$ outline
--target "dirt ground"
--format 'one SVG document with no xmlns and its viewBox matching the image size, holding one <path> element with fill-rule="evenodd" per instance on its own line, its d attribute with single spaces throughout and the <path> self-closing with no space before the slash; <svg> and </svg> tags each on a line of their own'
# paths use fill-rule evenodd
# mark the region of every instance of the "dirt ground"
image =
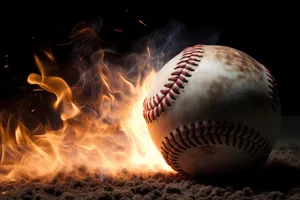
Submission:
<svg viewBox="0 0 300 200">
<path fill-rule="evenodd" d="M 207 200 L 220 200 L 224 199 L 233 200 L 249 200 L 253 199 L 262 200 L 281 200 L 285 199 L 296 200 L 300 200 L 300 147 L 296 145 L 289 145 L 285 147 L 278 147 L 272 151 L 268 161 L 264 168 L 258 172 L 235 175 L 229 175 L 221 177 L 203 177 L 198 180 L 189 179 L 175 174 L 153 173 L 136 174 L 128 172 L 126 169 L 119 170 L 118 179 L 108 173 L 96 172 L 92 174 L 86 172 L 85 167 L 78 169 L 78 173 L 84 174 L 85 179 L 76 179 L 66 175 L 60 174 L 50 181 L 47 182 L 38 180 L 11 182 L 4 182 L 0 183 L 0 199 L 22 199 L 26 200 L 35 199 L 45 199 L 49 200 L 53 199 L 72 200 L 78 199 L 113 200 L 125 200 L 132 199 L 137 200 L 164 199 L 169 200 L 173 199 L 190 200 L 194 199 Z"/>
</svg>

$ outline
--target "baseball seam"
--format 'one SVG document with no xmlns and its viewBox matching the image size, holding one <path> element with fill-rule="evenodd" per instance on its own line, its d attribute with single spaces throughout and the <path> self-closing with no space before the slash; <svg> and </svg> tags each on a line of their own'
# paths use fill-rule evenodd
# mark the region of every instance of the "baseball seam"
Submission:
<svg viewBox="0 0 300 200">
<path fill-rule="evenodd" d="M 280 104 L 279 103 L 279 97 L 278 86 L 275 79 L 270 71 L 265 67 L 263 68 L 265 69 L 268 82 L 268 86 L 269 90 L 268 94 L 270 99 L 270 103 L 273 110 L 276 111 L 277 107 L 276 105 Z"/>
<path fill-rule="evenodd" d="M 188 82 L 188 78 L 192 76 L 192 72 L 196 69 L 200 62 L 204 52 L 203 45 L 194 45 L 196 46 L 189 47 L 182 51 L 182 54 L 174 70 L 171 74 L 171 76 L 168 80 L 169 82 L 164 85 L 164 89 L 160 90 L 160 94 L 156 94 L 155 96 L 149 98 L 145 98 L 143 105 L 143 116 L 147 123 L 150 123 L 157 119 L 162 113 L 166 112 L 167 108 L 171 106 L 174 100 L 175 101 L 177 96 L 180 95 L 180 89 L 184 89 L 184 85 Z"/>
<path fill-rule="evenodd" d="M 224 121 L 223 122 L 210 120 L 204 121 L 198 121 L 194 123 L 177 128 L 174 131 L 170 132 L 169 136 L 165 138 L 161 145 L 161 152 L 165 160 L 172 168 L 180 173 L 185 174 L 184 170 L 183 170 L 178 162 L 180 155 L 185 151 L 189 149 L 203 146 L 208 145 L 215 145 L 217 144 L 231 146 L 240 148 L 249 153 L 250 155 L 255 157 L 258 163 L 265 161 L 267 159 L 272 147 L 268 140 L 256 130 L 254 128 L 250 128 L 241 124 L 236 124 L 232 122 Z"/>
</svg>

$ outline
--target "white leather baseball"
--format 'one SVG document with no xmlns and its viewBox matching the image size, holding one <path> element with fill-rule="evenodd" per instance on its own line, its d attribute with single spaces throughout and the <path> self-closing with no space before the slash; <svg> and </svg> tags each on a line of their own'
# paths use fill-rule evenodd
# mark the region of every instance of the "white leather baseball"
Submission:
<svg viewBox="0 0 300 200">
<path fill-rule="evenodd" d="M 281 107 L 276 83 L 269 70 L 253 58 L 246 54 L 230 47 L 211 45 L 197 45 L 187 48 L 166 63 L 156 76 L 152 86 L 144 102 L 143 115 L 146 121 L 151 136 L 156 146 L 161 152 L 165 160 L 174 170 L 187 175 L 206 174 L 212 174 L 245 169 L 260 166 L 266 161 L 281 127 Z"/>
</svg>

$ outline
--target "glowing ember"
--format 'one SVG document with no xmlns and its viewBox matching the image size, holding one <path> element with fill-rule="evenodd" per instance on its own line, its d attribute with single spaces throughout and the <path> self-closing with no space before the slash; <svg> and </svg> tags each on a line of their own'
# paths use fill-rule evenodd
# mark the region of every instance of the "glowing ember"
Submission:
<svg viewBox="0 0 300 200">
<path fill-rule="evenodd" d="M 50 178 L 61 172 L 71 172 L 76 168 L 83 165 L 90 171 L 99 170 L 109 170 L 113 173 L 121 169 L 145 171 L 158 171 L 163 170 L 174 172 L 165 162 L 153 143 L 148 132 L 147 127 L 142 115 L 142 107 L 144 98 L 156 73 L 154 69 L 150 67 L 148 62 L 144 62 L 136 71 L 134 81 L 122 67 L 112 67 L 104 62 L 104 53 L 100 51 L 97 56 L 94 68 L 98 78 L 94 80 L 102 87 L 97 91 L 98 99 L 76 100 L 88 80 L 84 80 L 82 85 L 70 87 L 64 79 L 56 76 L 49 76 L 47 66 L 39 57 L 35 56 L 35 61 L 41 74 L 32 73 L 28 77 L 28 83 L 37 85 L 41 88 L 33 91 L 47 91 L 56 95 L 56 100 L 53 104 L 53 108 L 59 113 L 63 124 L 60 129 L 53 129 L 50 124 L 45 125 L 41 124 L 34 129 L 26 127 L 24 123 L 13 116 L 6 113 L 0 114 L 0 122 L 2 122 L 0 129 L 1 135 L 1 161 L 0 170 L 1 180 L 16 180 L 24 177 L 29 179 L 45 177 Z M 48 62 L 55 64 L 55 59 L 51 52 L 44 52 Z M 149 60 L 151 55 L 148 46 L 147 51 L 145 60 Z M 80 31 L 80 33 L 93 31 L 85 29 Z M 93 110 L 87 113 L 86 110 Z M 32 108 L 31 112 L 36 111 Z"/>
<path fill-rule="evenodd" d="M 33 92 L 42 91 L 44 90 L 42 89 L 33 89 Z"/>
<path fill-rule="evenodd" d="M 120 29 L 112 29 L 116 32 L 118 32 L 122 33 L 123 31 Z"/>
<path fill-rule="evenodd" d="M 141 20 L 139 20 L 140 23 L 146 27 L 148 26 Z"/>
<path fill-rule="evenodd" d="M 151 57 L 150 49 L 151 48 L 147 47 L 148 56 Z"/>
</svg>

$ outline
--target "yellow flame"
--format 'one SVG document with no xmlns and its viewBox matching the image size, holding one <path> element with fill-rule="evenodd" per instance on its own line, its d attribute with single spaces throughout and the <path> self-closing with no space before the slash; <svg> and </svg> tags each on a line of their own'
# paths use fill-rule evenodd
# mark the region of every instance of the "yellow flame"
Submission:
<svg viewBox="0 0 300 200">
<path fill-rule="evenodd" d="M 54 94 L 57 98 L 52 107 L 59 112 L 63 125 L 60 129 L 53 130 L 50 126 L 41 124 L 33 130 L 28 128 L 17 118 L 6 113 L 0 114 L 1 153 L 0 180 L 15 180 L 20 178 L 53 177 L 62 171 L 71 172 L 76 166 L 85 165 L 90 171 L 101 168 L 109 169 L 113 172 L 123 168 L 142 171 L 146 170 L 155 171 L 163 170 L 174 172 L 166 163 L 152 141 L 142 114 L 143 101 L 156 74 L 156 70 L 152 70 L 142 79 L 139 72 L 134 82 L 119 68 L 112 68 L 108 65 L 100 61 L 97 65 L 97 71 L 101 85 L 100 93 L 96 101 L 91 102 L 87 100 L 86 104 L 79 104 L 75 101 L 72 90 L 64 79 L 56 76 L 49 76 L 45 65 L 38 57 L 34 56 L 35 61 L 41 74 L 30 73 L 27 80 L 31 84 L 36 84 L 44 90 Z M 86 106 L 93 107 L 95 111 L 91 114 L 81 111 Z M 51 52 L 44 52 L 49 61 L 56 62 Z M 98 59 L 102 61 L 104 56 L 101 52 Z M 149 46 L 146 53 L 151 56 Z M 143 66 L 138 69 L 142 70 Z"/>
<path fill-rule="evenodd" d="M 31 84 L 37 84 L 43 89 L 56 95 L 57 99 L 55 103 L 54 104 L 54 108 L 58 108 L 61 102 L 62 104 L 64 109 L 62 113 L 61 118 L 62 120 L 66 120 L 75 116 L 80 112 L 78 108 L 76 107 L 72 101 L 72 92 L 68 85 L 62 78 L 58 77 L 49 77 L 45 76 L 46 72 L 45 68 L 40 60 L 37 56 L 35 56 L 35 60 L 38 67 L 42 75 L 35 74 L 33 73 L 29 75 L 27 81 Z M 51 60 L 55 60 L 52 54 L 48 53 L 46 54 Z"/>
</svg>

